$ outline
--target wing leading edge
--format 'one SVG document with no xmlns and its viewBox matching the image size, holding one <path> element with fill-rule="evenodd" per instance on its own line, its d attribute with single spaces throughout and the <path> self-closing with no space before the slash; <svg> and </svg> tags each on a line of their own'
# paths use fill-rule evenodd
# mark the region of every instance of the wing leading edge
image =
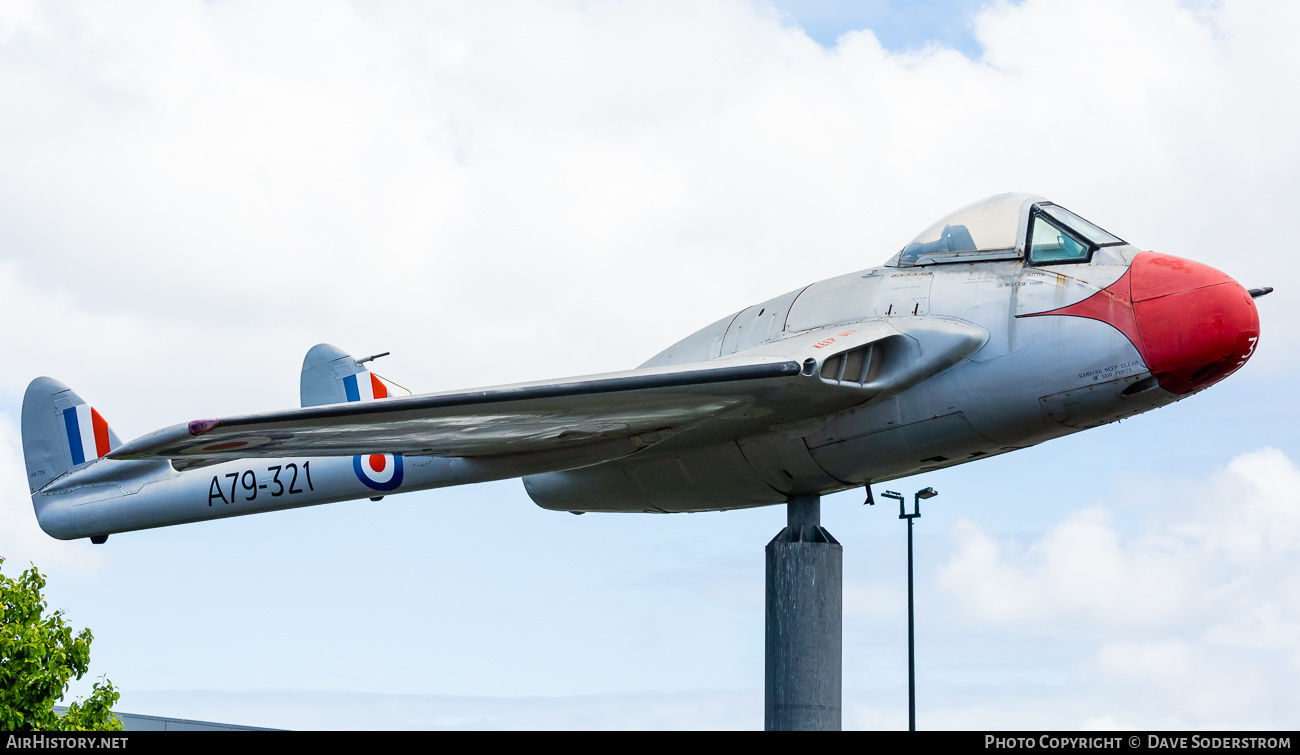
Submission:
<svg viewBox="0 0 1300 755">
<path fill-rule="evenodd" d="M 332 404 L 282 411 L 194 421 L 147 434 L 111 451 L 109 459 L 228 459 L 258 457 L 331 456 L 390 453 L 415 456 L 486 457 L 558 452 L 557 467 L 609 459 L 609 441 L 620 441 L 628 453 L 690 430 L 704 421 L 737 437 L 783 423 L 819 416 L 899 392 L 965 359 L 988 339 L 984 331 L 964 323 L 937 321 L 899 328 L 882 320 L 807 332 L 728 357 L 704 362 L 358 403 Z M 827 367 L 870 344 L 880 364 L 856 382 L 828 375 Z"/>
<path fill-rule="evenodd" d="M 349 455 L 375 453 L 398 453 L 406 455 L 470 456 L 524 453 L 603 438 L 631 436 L 698 421 L 750 403 L 778 389 L 778 384 L 800 374 L 801 365 L 788 359 L 735 360 L 725 364 L 684 365 L 677 369 L 640 370 L 540 383 L 510 385 L 467 391 L 421 395 L 363 403 L 347 403 L 190 422 L 157 431 L 117 448 L 113 459 L 279 457 L 293 455 Z"/>
</svg>

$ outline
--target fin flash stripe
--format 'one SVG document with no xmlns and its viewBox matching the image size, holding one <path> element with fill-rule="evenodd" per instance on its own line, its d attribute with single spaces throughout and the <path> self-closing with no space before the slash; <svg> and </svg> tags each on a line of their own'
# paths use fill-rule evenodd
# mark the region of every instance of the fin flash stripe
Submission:
<svg viewBox="0 0 1300 755">
<path fill-rule="evenodd" d="M 346 376 L 343 380 L 346 397 L 348 402 L 367 401 L 388 398 L 388 392 L 386 387 L 378 377 L 369 371 L 363 370 L 362 372 L 352 375 Z"/>
<path fill-rule="evenodd" d="M 74 466 L 86 463 L 86 461 L 101 458 L 111 450 L 107 423 L 97 411 L 87 404 L 81 404 L 62 411 L 72 461 Z"/>
</svg>

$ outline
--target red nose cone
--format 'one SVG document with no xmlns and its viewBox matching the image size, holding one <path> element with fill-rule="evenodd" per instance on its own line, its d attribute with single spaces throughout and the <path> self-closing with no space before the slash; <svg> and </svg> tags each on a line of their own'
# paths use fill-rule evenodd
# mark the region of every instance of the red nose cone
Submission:
<svg viewBox="0 0 1300 755">
<path fill-rule="evenodd" d="M 1221 380 L 1242 366 L 1252 354 L 1259 337 L 1259 319 L 1253 300 L 1243 287 L 1227 275 L 1204 264 L 1155 252 L 1143 252 L 1135 257 L 1129 272 L 1133 308 L 1143 357 L 1162 388 L 1178 395 L 1206 387 Z"/>
</svg>

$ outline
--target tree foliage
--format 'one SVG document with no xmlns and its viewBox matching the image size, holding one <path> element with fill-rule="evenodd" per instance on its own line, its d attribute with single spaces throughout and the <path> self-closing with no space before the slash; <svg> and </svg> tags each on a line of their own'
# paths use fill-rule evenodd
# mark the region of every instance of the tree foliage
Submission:
<svg viewBox="0 0 1300 755">
<path fill-rule="evenodd" d="M 90 646 L 93 636 L 88 627 L 75 636 L 60 610 L 46 615 L 46 603 L 42 595 L 46 580 L 33 565 L 15 580 L 0 574 L 0 731 L 64 731 L 122 730 L 122 723 L 110 710 L 120 696 L 108 679 L 95 683 L 89 700 L 74 702 L 62 717 L 55 713 L 54 705 L 66 692 L 70 679 L 80 679 L 88 671 Z"/>
</svg>

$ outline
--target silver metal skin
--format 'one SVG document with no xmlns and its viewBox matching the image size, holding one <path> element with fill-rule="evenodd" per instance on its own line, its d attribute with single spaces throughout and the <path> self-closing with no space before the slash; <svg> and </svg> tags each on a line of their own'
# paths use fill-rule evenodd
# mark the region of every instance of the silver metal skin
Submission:
<svg viewBox="0 0 1300 755">
<path fill-rule="evenodd" d="M 1138 250 L 1036 196 L 1002 195 L 964 209 L 932 227 L 885 265 L 804 286 L 726 317 L 675 344 L 632 371 L 434 394 L 395 396 L 357 360 L 327 343 L 313 348 L 303 363 L 301 409 L 185 422 L 121 444 L 106 430 L 91 438 L 85 401 L 56 380 L 38 377 L 29 387 L 23 408 L 23 440 L 33 501 L 41 527 L 55 538 L 72 539 L 266 511 L 522 476 L 527 493 L 542 507 L 562 511 L 676 512 L 718 510 L 774 504 L 890 480 L 1026 447 L 1175 402 L 1223 378 L 1247 360 L 1259 335 L 1252 296 L 1228 277 L 1201 264 Z M 1050 220 L 1061 249 L 1087 247 L 1086 259 L 1064 263 L 1041 243 Z M 1180 325 L 1167 303 L 1175 298 L 1202 313 Z M 998 249 L 980 248 L 981 225 L 988 217 L 998 239 Z"/>
</svg>

